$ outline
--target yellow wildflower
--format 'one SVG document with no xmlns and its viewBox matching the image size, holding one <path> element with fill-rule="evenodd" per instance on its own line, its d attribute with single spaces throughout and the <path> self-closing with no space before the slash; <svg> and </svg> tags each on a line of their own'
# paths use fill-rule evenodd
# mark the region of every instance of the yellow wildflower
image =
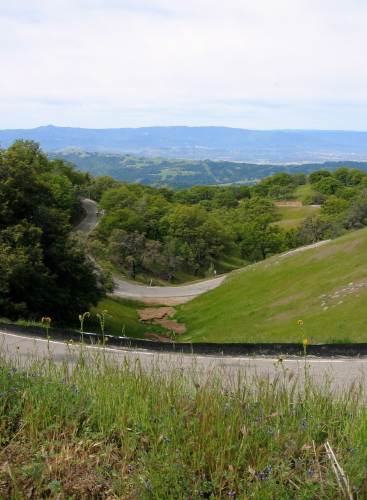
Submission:
<svg viewBox="0 0 367 500">
<path fill-rule="evenodd" d="M 305 347 L 308 343 L 308 340 L 306 339 L 303 340 L 303 344 Z"/>
<path fill-rule="evenodd" d="M 297 321 L 298 326 L 299 325 L 303 325 L 303 319 L 302 321 L 301 319 Z"/>
</svg>

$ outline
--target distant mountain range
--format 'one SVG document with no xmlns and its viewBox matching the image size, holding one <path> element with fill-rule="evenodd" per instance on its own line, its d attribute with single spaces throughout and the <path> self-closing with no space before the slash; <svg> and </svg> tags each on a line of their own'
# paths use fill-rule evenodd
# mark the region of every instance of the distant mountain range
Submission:
<svg viewBox="0 0 367 500">
<path fill-rule="evenodd" d="M 187 127 L 183 126 L 105 129 L 91 129 L 64 127 L 57 127 L 50 125 L 32 129 L 0 130 L 0 146 L 6 148 L 17 139 L 31 139 L 39 143 L 44 152 L 53 152 L 71 150 L 102 153 L 129 154 L 147 157 L 162 157 L 170 159 L 180 158 L 192 160 L 204 160 L 204 159 L 265 164 L 269 163 L 278 164 L 335 161 L 367 161 L 367 132 L 345 131 L 288 130 L 259 131 L 221 127 Z"/>
</svg>

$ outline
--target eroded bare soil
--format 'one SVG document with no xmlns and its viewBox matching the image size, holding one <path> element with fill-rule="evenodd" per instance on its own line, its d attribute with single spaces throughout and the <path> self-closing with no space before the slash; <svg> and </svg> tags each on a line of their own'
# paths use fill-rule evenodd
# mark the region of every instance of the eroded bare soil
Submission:
<svg viewBox="0 0 367 500">
<path fill-rule="evenodd" d="M 140 317 L 139 322 L 144 323 L 150 323 L 155 325 L 159 325 L 168 330 L 166 336 L 160 336 L 156 334 L 146 333 L 146 335 L 157 340 L 168 340 L 173 332 L 176 336 L 182 334 L 186 332 L 186 326 L 177 322 L 175 319 L 171 319 L 177 311 L 171 307 L 162 307 L 158 308 L 146 308 L 141 310 L 137 310 Z"/>
</svg>

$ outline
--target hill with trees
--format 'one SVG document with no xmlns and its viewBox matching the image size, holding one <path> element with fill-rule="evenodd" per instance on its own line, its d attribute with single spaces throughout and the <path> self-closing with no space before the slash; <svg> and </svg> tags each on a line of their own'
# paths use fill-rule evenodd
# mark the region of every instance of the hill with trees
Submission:
<svg viewBox="0 0 367 500">
<path fill-rule="evenodd" d="M 211 276 L 215 271 L 222 273 L 297 247 L 329 238 L 333 238 L 365 226 L 367 217 L 367 173 L 359 170 L 342 167 L 332 173 L 324 170 L 315 171 L 308 177 L 304 174 L 291 174 L 284 172 L 264 179 L 252 186 L 196 186 L 176 191 L 166 188 L 124 183 L 107 177 L 96 178 L 91 185 L 91 192 L 106 212 L 96 231 L 89 239 L 89 251 L 113 270 L 131 279 L 146 282 L 154 278 L 160 282 L 171 281 L 179 283 L 198 277 Z M 319 208 L 301 218 L 297 223 L 289 227 L 282 224 L 282 208 L 277 205 L 287 205 L 304 187 L 309 191 L 303 195 L 303 204 L 307 207 L 316 204 Z M 99 183 L 105 184 L 104 193 L 99 188 Z"/>
<path fill-rule="evenodd" d="M 241 162 L 202 160 L 170 159 L 158 157 L 154 158 L 102 153 L 90 153 L 78 151 L 60 151 L 56 153 L 49 153 L 49 159 L 61 158 L 76 165 L 78 169 L 84 172 L 88 172 L 94 176 L 109 176 L 117 180 L 121 180 L 131 183 L 137 182 L 148 185 L 169 187 L 176 190 L 197 185 L 252 185 L 258 183 L 263 178 L 284 172 L 292 174 L 301 173 L 308 175 L 317 170 L 333 171 L 341 167 L 354 168 L 367 172 L 367 162 L 345 161 L 330 161 L 322 163 L 286 164 L 260 164 Z"/>
</svg>

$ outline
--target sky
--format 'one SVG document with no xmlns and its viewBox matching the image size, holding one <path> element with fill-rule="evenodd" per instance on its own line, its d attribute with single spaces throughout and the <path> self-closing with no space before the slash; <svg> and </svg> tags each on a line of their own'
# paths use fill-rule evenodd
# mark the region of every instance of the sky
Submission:
<svg viewBox="0 0 367 500">
<path fill-rule="evenodd" d="M 221 126 L 261 130 L 287 129 L 354 130 L 367 131 L 367 0 L 31 0 L 0 0 L 0 129 L 31 128 L 48 125 L 90 128 L 115 128 L 157 126 Z"/>
</svg>

